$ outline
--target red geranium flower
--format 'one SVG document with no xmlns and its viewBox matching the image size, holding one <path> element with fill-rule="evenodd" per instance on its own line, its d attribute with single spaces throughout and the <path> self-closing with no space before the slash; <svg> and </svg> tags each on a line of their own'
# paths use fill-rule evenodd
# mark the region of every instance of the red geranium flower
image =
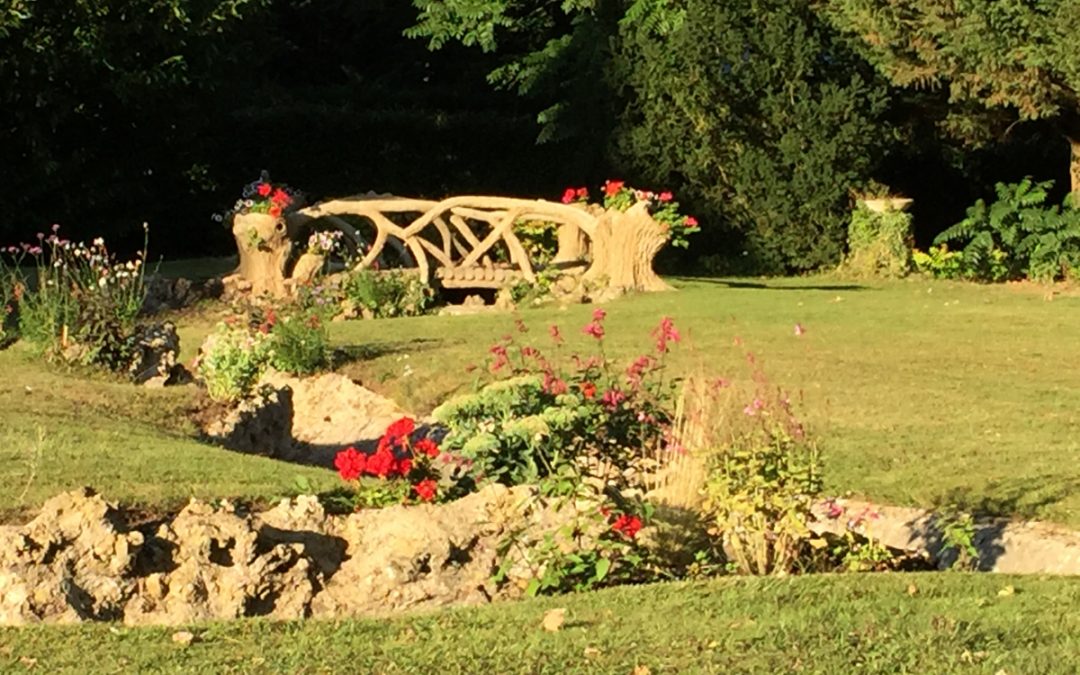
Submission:
<svg viewBox="0 0 1080 675">
<path fill-rule="evenodd" d="M 284 207 L 290 204 L 292 200 L 291 196 L 286 192 L 280 188 L 278 188 L 273 193 L 270 199 L 275 204 L 279 206 Z"/>
<path fill-rule="evenodd" d="M 334 464 L 343 480 L 356 480 L 365 472 L 367 461 L 367 457 L 364 453 L 359 452 L 353 447 L 348 447 L 336 455 Z"/>
<path fill-rule="evenodd" d="M 396 466 L 396 473 L 403 477 L 407 476 L 411 472 L 412 466 L 412 460 L 407 458 L 399 460 Z"/>
<path fill-rule="evenodd" d="M 424 438 L 415 443 L 413 447 L 414 453 L 421 454 L 434 458 L 438 456 L 440 452 L 438 445 L 431 438 Z"/>
<path fill-rule="evenodd" d="M 570 204 L 575 200 L 577 193 L 574 188 L 566 188 L 561 199 L 563 204 Z"/>
<path fill-rule="evenodd" d="M 584 382 L 581 386 L 581 391 L 585 398 L 589 399 L 593 399 L 596 393 L 597 387 L 591 382 Z"/>
<path fill-rule="evenodd" d="M 278 217 L 282 215 L 282 210 L 280 206 L 276 205 L 272 205 L 268 210 L 268 214 L 274 217 Z"/>
<path fill-rule="evenodd" d="M 399 444 L 403 445 L 407 442 L 409 437 L 415 431 L 415 423 L 411 418 L 403 417 L 390 425 L 387 429 L 384 436 L 392 444 Z"/>
<path fill-rule="evenodd" d="M 366 470 L 367 474 L 381 478 L 385 478 L 395 471 L 397 462 L 391 450 L 387 447 L 383 446 L 378 449 L 375 453 L 367 459 Z"/>
<path fill-rule="evenodd" d="M 584 187 L 577 189 L 576 193 L 576 197 L 580 200 L 587 200 L 589 196 L 588 189 Z"/>
<path fill-rule="evenodd" d="M 661 202 L 671 202 L 673 199 L 673 193 L 669 191 L 663 191 L 658 196 L 658 200 Z"/>
<path fill-rule="evenodd" d="M 432 479 L 425 479 L 413 486 L 413 489 L 421 501 L 430 502 L 434 500 L 437 493 L 438 485 L 436 481 Z"/>
<path fill-rule="evenodd" d="M 697 219 L 692 216 L 686 216 L 684 219 L 684 226 L 688 229 L 693 229 L 697 228 L 699 224 Z"/>
<path fill-rule="evenodd" d="M 258 194 L 262 197 L 266 197 L 271 194 L 273 187 L 268 183 L 260 183 L 257 187 Z"/>
<path fill-rule="evenodd" d="M 636 516 L 630 516 L 626 514 L 621 514 L 612 525 L 612 529 L 629 539 L 633 539 L 640 530 L 642 526 L 641 520 Z"/>
<path fill-rule="evenodd" d="M 625 184 L 624 181 L 615 181 L 609 180 L 605 182 L 604 189 L 606 196 L 612 197 L 618 194 Z"/>
</svg>

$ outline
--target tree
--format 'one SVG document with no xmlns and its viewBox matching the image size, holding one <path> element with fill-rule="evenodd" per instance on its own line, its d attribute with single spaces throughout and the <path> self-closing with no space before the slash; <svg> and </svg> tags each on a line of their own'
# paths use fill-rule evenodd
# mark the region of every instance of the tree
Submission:
<svg viewBox="0 0 1080 675">
<path fill-rule="evenodd" d="M 601 145 L 620 175 L 677 190 L 716 221 L 723 221 L 748 238 L 759 263 L 770 269 L 811 269 L 840 260 L 849 191 L 865 182 L 890 133 L 877 128 L 887 101 L 884 85 L 852 51 L 837 43 L 835 32 L 813 13 L 808 0 L 737 0 L 721 3 L 705 0 L 573 0 L 540 3 L 517 0 L 413 0 L 421 19 L 410 35 L 427 37 L 434 49 L 452 40 L 490 50 L 507 50 L 507 64 L 492 74 L 492 81 L 546 99 L 548 106 L 539 118 L 546 126 L 542 138 L 571 134 Z"/>
<path fill-rule="evenodd" d="M 1080 4 L 1072 0 L 823 0 L 822 10 L 837 27 L 858 37 L 863 52 L 892 82 L 900 86 L 927 89 L 946 87 L 952 107 L 944 123 L 947 130 L 970 143 L 984 142 L 1001 121 L 1046 120 L 1055 125 L 1071 146 L 1070 173 L 1073 193 L 1080 192 L 1080 42 L 1076 41 L 1075 27 L 1080 19 Z"/>
<path fill-rule="evenodd" d="M 214 77 L 246 47 L 230 41 L 229 29 L 270 0 L 7 0 L 0 3 L 0 127 L 0 141 L 5 159 L 0 166 L 0 195 L 7 209 L 0 217 L 0 236 L 31 218 L 78 214 L 100 203 L 161 200 L 162 186 L 170 185 L 160 168 L 184 152 L 199 132 L 199 125 L 188 123 L 206 118 L 200 95 L 221 81 Z M 167 176 L 175 192 L 178 176 Z"/>
<path fill-rule="evenodd" d="M 838 41 L 835 31 L 815 14 L 806 0 L 686 0 L 684 13 L 674 21 L 626 20 L 621 25 L 618 77 L 624 84 L 625 105 L 614 148 L 621 161 L 655 185 L 676 185 L 713 217 L 733 224 L 747 239 L 761 266 L 774 270 L 806 270 L 838 262 L 843 249 L 850 191 L 864 184 L 891 139 L 891 130 L 882 118 L 888 103 L 886 88 L 869 65 Z"/>
</svg>

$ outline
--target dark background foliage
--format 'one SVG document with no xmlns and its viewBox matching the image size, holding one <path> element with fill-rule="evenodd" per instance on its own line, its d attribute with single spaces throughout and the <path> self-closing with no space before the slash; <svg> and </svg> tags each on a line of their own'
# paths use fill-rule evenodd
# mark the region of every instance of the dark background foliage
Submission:
<svg viewBox="0 0 1080 675">
<path fill-rule="evenodd" d="M 209 217 L 231 205 L 241 186 L 264 170 L 318 199 L 372 190 L 419 196 L 478 193 L 557 197 L 565 185 L 592 184 L 612 176 L 655 189 L 673 189 L 705 225 L 687 257 L 668 259 L 684 271 L 704 256 L 714 271 L 801 271 L 834 264 L 841 254 L 850 192 L 873 177 L 916 198 L 916 231 L 921 244 L 957 220 L 976 197 L 989 195 L 994 182 L 1031 175 L 1067 186 L 1067 154 L 1053 130 L 1036 120 L 996 130 L 991 142 L 976 152 L 938 133 L 948 107 L 943 92 L 892 89 L 845 36 L 804 0 L 621 0 L 525 3 L 514 0 L 488 0 L 490 12 L 466 27 L 452 13 L 415 28 L 424 10 L 455 8 L 461 2 L 367 0 L 9 0 L 0 5 L 0 196 L 0 242 L 24 240 L 55 222 L 77 238 L 102 235 L 131 248 L 141 241 L 143 220 L 150 223 L 153 252 L 171 257 L 229 253 L 231 240 Z"/>
</svg>

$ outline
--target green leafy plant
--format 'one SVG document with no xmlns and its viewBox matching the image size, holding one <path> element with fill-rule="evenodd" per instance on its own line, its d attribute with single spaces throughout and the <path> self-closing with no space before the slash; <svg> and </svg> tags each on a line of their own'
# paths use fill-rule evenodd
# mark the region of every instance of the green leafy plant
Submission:
<svg viewBox="0 0 1080 675">
<path fill-rule="evenodd" d="M 960 222 L 941 233 L 934 239 L 937 244 L 959 241 L 966 243 L 963 249 L 964 262 L 968 277 L 984 281 L 996 281 L 1001 276 L 999 265 L 1004 265 L 1006 278 L 1026 277 L 1040 281 L 1052 281 L 1068 274 L 1070 270 L 1080 265 L 1080 214 L 1068 196 L 1062 206 L 1044 206 L 1054 181 L 1035 182 L 1026 177 L 1020 184 L 996 184 L 997 200 L 989 206 L 981 199 L 968 209 L 966 217 Z"/>
<path fill-rule="evenodd" d="M 912 254 L 911 245 L 911 215 L 899 210 L 881 212 L 873 211 L 862 202 L 858 202 L 852 214 L 848 230 L 848 254 L 844 263 L 844 270 L 860 276 L 893 278 L 905 276 L 910 270 Z"/>
<path fill-rule="evenodd" d="M 272 337 L 268 331 L 253 331 L 249 326 L 221 323 L 196 361 L 196 370 L 207 389 L 208 394 L 212 400 L 224 403 L 235 403 L 250 395 L 258 381 L 269 365 L 273 357 Z"/>
<path fill-rule="evenodd" d="M 342 284 L 341 290 L 345 301 L 358 309 L 365 310 L 376 318 L 384 318 L 421 315 L 432 304 L 433 294 L 430 288 L 416 275 L 407 271 L 395 270 L 382 271 L 365 269 L 351 271 Z"/>
<path fill-rule="evenodd" d="M 40 353 L 85 365 L 103 366 L 114 370 L 125 366 L 127 345 L 145 296 L 144 277 L 145 244 L 142 252 L 132 260 L 120 262 L 111 254 L 101 237 L 88 244 L 62 239 L 58 233 L 59 227 L 55 225 L 50 235 L 38 234 L 39 244 L 8 248 L 9 255 L 17 251 L 25 255 L 20 262 L 30 259 L 35 272 L 33 283 L 24 285 L 9 274 L 9 281 L 20 295 L 17 305 L 19 334 Z"/>
<path fill-rule="evenodd" d="M 947 509 L 937 514 L 934 525 L 940 530 L 942 560 L 948 560 L 950 569 L 969 570 L 979 569 L 980 555 L 975 543 L 975 521 L 971 514 L 951 509 Z"/>
<path fill-rule="evenodd" d="M 301 313 L 273 319 L 271 326 L 272 346 L 271 363 L 275 369 L 298 375 L 309 375 L 325 369 L 330 363 L 331 351 L 328 332 L 318 313 L 305 314 Z"/>
<path fill-rule="evenodd" d="M 768 391 L 761 386 L 739 415 L 730 417 L 730 440 L 722 446 L 709 449 L 709 470 L 704 489 L 703 514 L 717 545 L 737 573 L 759 575 L 791 573 L 797 569 L 805 547 L 813 537 L 809 528 L 812 506 L 821 489 L 822 473 L 819 451 L 792 412 L 790 400 L 780 391 Z"/>
<path fill-rule="evenodd" d="M 524 527 L 512 532 L 500 542 L 497 552 L 500 562 L 492 579 L 495 584 L 505 584 L 513 570 L 528 577 L 524 591 L 527 596 L 589 591 L 608 586 L 646 581 L 655 578 L 657 570 L 651 563 L 651 553 L 638 537 L 639 531 L 648 523 L 652 510 L 646 503 L 636 504 L 636 512 L 621 510 L 585 483 L 564 475 L 576 486 L 575 494 L 563 494 L 552 500 L 549 487 L 555 479 L 544 480 L 532 508 L 572 514 L 565 524 L 553 530 L 530 536 Z"/>
<path fill-rule="evenodd" d="M 512 485 L 531 483 L 558 473 L 561 466 L 568 465 L 602 480 L 623 481 L 622 475 L 662 445 L 670 426 L 674 383 L 663 378 L 663 358 L 670 344 L 680 337 L 671 320 L 665 318 L 655 331 L 656 355 L 642 355 L 626 368 L 618 369 L 602 352 L 605 312 L 598 308 L 584 331 L 595 339 L 600 353 L 587 357 L 572 355 L 573 367 L 549 359 L 534 346 L 517 344 L 513 336 L 492 346 L 489 370 L 494 374 L 510 373 L 511 378 L 490 384 L 475 394 L 454 398 L 433 411 L 434 418 L 448 429 L 443 444 L 473 461 L 477 478 Z M 552 325 L 550 333 L 558 349 L 563 340 L 558 327 Z"/>
</svg>

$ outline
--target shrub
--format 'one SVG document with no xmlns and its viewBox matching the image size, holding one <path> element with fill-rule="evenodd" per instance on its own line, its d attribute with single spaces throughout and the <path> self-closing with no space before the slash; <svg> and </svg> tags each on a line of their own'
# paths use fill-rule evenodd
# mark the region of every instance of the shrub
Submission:
<svg viewBox="0 0 1080 675">
<path fill-rule="evenodd" d="M 235 403 L 250 395 L 258 381 L 269 365 L 273 356 L 272 339 L 268 331 L 253 331 L 247 326 L 231 326 L 222 322 L 217 328 L 200 355 L 196 364 L 197 372 L 204 383 L 211 400 L 224 403 Z"/>
<path fill-rule="evenodd" d="M 399 270 L 384 271 L 360 269 L 350 272 L 342 285 L 342 291 L 345 301 L 360 309 L 365 310 L 377 318 L 421 315 L 431 303 L 433 296 L 431 289 L 417 276 L 411 272 Z"/>
<path fill-rule="evenodd" d="M 289 315 L 271 322 L 272 352 L 271 363 L 275 369 L 298 375 L 309 375 L 325 369 L 330 364 L 331 352 L 328 331 L 317 313 Z"/>
<path fill-rule="evenodd" d="M 664 442 L 670 428 L 672 384 L 663 379 L 663 359 L 669 344 L 680 338 L 671 320 L 665 318 L 654 334 L 657 342 L 654 355 L 644 354 L 624 369 L 619 369 L 600 352 L 585 359 L 574 354 L 572 368 L 550 361 L 535 347 L 517 344 L 512 336 L 491 347 L 490 371 L 495 374 L 510 373 L 512 378 L 488 385 L 477 393 L 449 401 L 433 411 L 434 418 L 448 429 L 442 444 L 474 462 L 477 477 L 510 485 L 538 482 L 568 467 L 579 473 L 625 486 L 624 473 L 637 466 Z M 599 345 L 603 341 L 605 312 L 597 308 L 592 321 L 583 328 Z M 552 325 L 550 332 L 556 344 L 563 342 L 558 328 Z"/>
<path fill-rule="evenodd" d="M 795 571 L 804 548 L 811 537 L 809 526 L 812 506 L 821 488 L 821 469 L 818 451 L 792 413 L 788 399 L 778 392 L 771 396 L 759 391 L 743 410 L 744 423 L 732 430 L 730 440 L 725 446 L 710 449 L 709 474 L 705 487 L 704 514 L 726 557 L 736 571 L 746 574 L 781 574 Z"/>
<path fill-rule="evenodd" d="M 896 210 L 883 212 L 873 211 L 860 201 L 852 213 L 848 231 L 848 253 L 844 265 L 845 270 L 859 276 L 895 278 L 904 276 L 910 271 L 912 254 L 911 245 L 911 214 Z"/>
<path fill-rule="evenodd" d="M 109 252 L 102 238 L 95 239 L 90 245 L 63 240 L 57 233 L 57 225 L 50 236 L 39 235 L 42 244 L 8 248 L 9 252 L 19 250 L 32 259 L 35 270 L 33 290 L 23 293 L 18 305 L 19 334 L 42 353 L 87 365 L 103 365 L 114 370 L 125 366 L 128 341 L 144 299 L 144 269 L 145 249 L 133 260 L 120 262 Z"/>
<path fill-rule="evenodd" d="M 653 184 L 678 185 L 686 198 L 714 222 L 727 224 L 746 238 L 746 246 L 764 271 L 806 270 L 841 262 L 850 187 L 861 185 L 895 136 L 884 118 L 888 100 L 887 85 L 821 18 L 811 3 L 782 0 L 731 3 L 712 0 L 690 0 L 678 3 L 639 3 L 679 17 L 669 25 L 652 21 L 621 21 L 613 77 L 626 99 L 611 148 L 622 165 Z"/>
<path fill-rule="evenodd" d="M 968 209 L 965 219 L 936 236 L 935 243 L 966 242 L 963 251 L 965 275 L 975 280 L 988 281 L 1026 277 L 1039 281 L 1052 281 L 1067 275 L 1080 265 L 1080 212 L 1068 196 L 1062 206 L 1044 206 L 1054 181 L 1034 182 L 1028 177 L 1018 184 L 996 184 L 997 200 L 989 206 L 981 199 Z"/>
</svg>

